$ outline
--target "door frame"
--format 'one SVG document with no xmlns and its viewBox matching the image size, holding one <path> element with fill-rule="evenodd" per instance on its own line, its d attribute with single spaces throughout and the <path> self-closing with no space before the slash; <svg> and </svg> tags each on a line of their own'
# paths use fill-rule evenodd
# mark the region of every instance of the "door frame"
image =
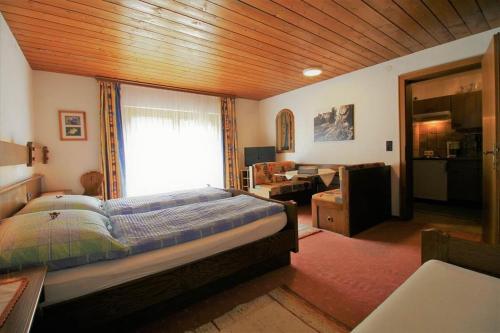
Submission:
<svg viewBox="0 0 500 333">
<path fill-rule="evenodd" d="M 413 216 L 413 142 L 412 97 L 410 84 L 417 82 L 457 73 L 481 68 L 482 55 L 472 57 L 419 70 L 399 75 L 399 128 L 400 150 L 400 178 L 399 176 L 400 211 L 399 215 L 401 219 L 410 220 Z"/>
<path fill-rule="evenodd" d="M 499 147 L 500 139 L 499 135 L 500 129 L 500 98 L 499 91 L 500 71 L 498 62 L 500 58 L 500 33 L 496 33 L 491 40 L 483 58 L 483 114 L 483 175 L 484 179 L 483 194 L 483 202 L 485 210 L 483 225 L 483 241 L 487 243 L 496 244 L 500 243 L 500 206 L 499 202 L 500 192 L 500 178 L 498 164 Z"/>
</svg>

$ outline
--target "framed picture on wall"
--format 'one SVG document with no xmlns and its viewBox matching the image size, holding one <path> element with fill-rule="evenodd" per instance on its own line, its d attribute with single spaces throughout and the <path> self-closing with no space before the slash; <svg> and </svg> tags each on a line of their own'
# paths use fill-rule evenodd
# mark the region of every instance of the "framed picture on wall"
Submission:
<svg viewBox="0 0 500 333">
<path fill-rule="evenodd" d="M 319 113 L 314 119 L 314 142 L 335 141 L 339 141 L 354 140 L 354 104 L 346 104 L 348 105 L 333 106 L 329 112 Z"/>
<path fill-rule="evenodd" d="M 87 140 L 86 115 L 84 111 L 73 111 L 59 110 L 59 122 L 60 140 L 66 141 L 70 141 Z"/>
</svg>

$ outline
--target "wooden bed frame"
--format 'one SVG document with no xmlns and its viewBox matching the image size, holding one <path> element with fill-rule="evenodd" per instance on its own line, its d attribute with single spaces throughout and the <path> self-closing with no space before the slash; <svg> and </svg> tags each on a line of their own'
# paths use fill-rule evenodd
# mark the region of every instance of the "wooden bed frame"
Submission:
<svg viewBox="0 0 500 333">
<path fill-rule="evenodd" d="M 28 201 L 41 195 L 41 182 L 43 177 L 40 175 L 34 175 L 34 176 L 6 187 L 0 188 L 0 220 L 11 216 L 21 209 Z"/>
<path fill-rule="evenodd" d="M 421 255 L 422 263 L 434 259 L 459 266 L 482 273 L 497 277 L 500 277 L 500 246 L 454 238 L 443 232 L 435 229 L 431 229 L 422 231 L 422 249 Z"/>
<path fill-rule="evenodd" d="M 270 199 L 263 200 L 284 204 L 287 218 L 287 223 L 284 228 L 275 234 L 251 243 L 219 253 L 209 257 L 177 267 L 66 301 L 44 307 L 39 311 L 35 324 L 35 330 L 46 331 L 58 331 L 64 328 L 87 330 L 92 327 L 100 327 L 112 323 L 111 328 L 116 328 L 115 323 L 123 324 L 128 322 L 132 324 L 154 314 L 180 308 L 227 287 L 277 268 L 290 264 L 290 251 L 298 252 L 298 231 L 297 210 L 295 202 L 282 202 Z M 0 190 L 0 211 L 4 217 L 10 216 L 24 206 L 27 201 L 40 195 L 42 176 L 35 176 L 31 178 Z M 229 190 L 233 196 L 250 193 L 236 190 Z"/>
</svg>

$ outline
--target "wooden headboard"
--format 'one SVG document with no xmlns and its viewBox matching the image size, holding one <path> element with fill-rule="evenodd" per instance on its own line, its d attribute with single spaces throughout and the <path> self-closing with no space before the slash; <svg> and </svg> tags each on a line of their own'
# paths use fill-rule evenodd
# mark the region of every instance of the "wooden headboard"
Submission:
<svg viewBox="0 0 500 333">
<path fill-rule="evenodd" d="M 48 161 L 48 147 L 32 142 L 28 142 L 27 145 L 21 145 L 4 141 L 0 141 L 0 166 L 20 165 L 24 164 L 30 167 L 37 163 L 41 163 L 46 164 Z"/>
<path fill-rule="evenodd" d="M 40 196 L 41 192 L 41 183 L 43 176 L 39 175 L 35 175 L 27 179 L 11 185 L 1 188 L 0 189 L 0 219 L 6 218 L 11 216 L 21 209 L 28 201 Z"/>
</svg>

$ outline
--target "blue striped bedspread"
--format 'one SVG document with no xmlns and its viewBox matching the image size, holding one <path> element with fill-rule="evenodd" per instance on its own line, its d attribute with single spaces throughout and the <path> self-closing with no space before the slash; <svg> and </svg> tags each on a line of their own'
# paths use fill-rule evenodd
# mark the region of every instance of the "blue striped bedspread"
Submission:
<svg viewBox="0 0 500 333">
<path fill-rule="evenodd" d="M 231 197 L 231 193 L 224 191 L 224 190 L 212 187 L 206 187 L 204 188 L 180 191 L 144 196 L 121 198 L 108 200 L 102 205 L 107 216 L 134 214 L 159 210 L 184 205 L 211 201 Z"/>
<path fill-rule="evenodd" d="M 248 224 L 255 221 L 284 211 L 284 205 L 274 203 L 245 195 L 240 195 L 224 199 L 201 203 L 185 205 L 147 213 L 111 216 L 112 233 L 115 238 L 128 247 L 130 255 L 162 248 L 173 246 L 209 236 Z"/>
</svg>

